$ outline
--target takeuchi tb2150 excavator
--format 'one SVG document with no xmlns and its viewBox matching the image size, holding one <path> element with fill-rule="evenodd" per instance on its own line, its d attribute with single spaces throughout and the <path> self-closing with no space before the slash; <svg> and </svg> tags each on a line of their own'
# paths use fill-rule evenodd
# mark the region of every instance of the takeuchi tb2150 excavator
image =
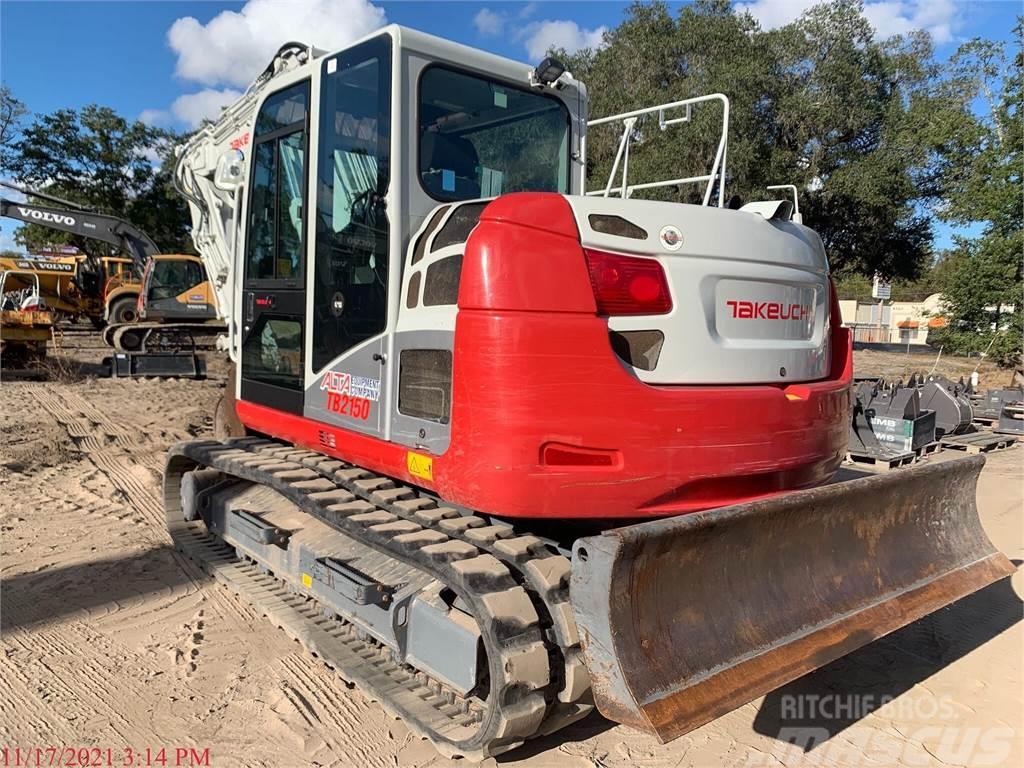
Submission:
<svg viewBox="0 0 1024 768">
<path fill-rule="evenodd" d="M 736 211 L 723 206 L 729 100 L 715 94 L 587 122 L 586 89 L 551 58 L 534 68 L 403 28 L 390 27 L 337 53 L 287 44 L 239 101 L 180 148 L 175 176 L 192 209 L 194 240 L 223 295 L 235 374 L 222 416 L 229 438 L 181 443 L 170 451 L 164 480 L 168 524 L 178 546 L 446 754 L 482 759 L 568 725 L 597 707 L 605 716 L 669 740 L 1008 574 L 1013 566 L 987 541 L 973 500 L 981 457 L 846 482 L 830 482 L 844 456 L 850 415 L 851 338 L 842 326 L 821 240 L 794 219 L 789 201 L 753 202 Z M 627 171 L 638 124 L 681 127 L 695 109 L 721 109 L 723 131 L 708 173 L 633 184 Z M 587 130 L 622 130 L 614 169 L 596 195 L 584 190 Z M 703 205 L 632 199 L 638 190 L 695 184 Z"/>
</svg>

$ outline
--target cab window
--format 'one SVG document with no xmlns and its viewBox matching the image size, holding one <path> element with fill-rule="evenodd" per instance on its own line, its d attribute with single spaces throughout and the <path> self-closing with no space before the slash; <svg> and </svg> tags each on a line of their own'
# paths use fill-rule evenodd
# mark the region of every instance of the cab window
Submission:
<svg viewBox="0 0 1024 768">
<path fill-rule="evenodd" d="M 257 117 L 251 171 L 252 177 L 246 250 L 246 280 L 296 281 L 300 280 L 304 235 L 304 193 L 306 181 L 306 144 L 309 85 L 307 80 L 268 98 Z"/>
<path fill-rule="evenodd" d="M 197 262 L 191 261 L 161 260 L 155 262 L 149 295 L 151 299 L 156 300 L 174 298 L 185 293 L 190 289 L 204 282 L 204 275 L 201 267 Z"/>
<path fill-rule="evenodd" d="M 419 176 L 424 189 L 434 200 L 449 201 L 491 197 L 515 191 L 568 192 L 570 118 L 566 106 L 557 98 L 510 86 L 500 81 L 434 65 L 425 70 L 419 81 Z"/>
<path fill-rule="evenodd" d="M 382 35 L 324 62 L 320 102 L 319 151 L 316 210 L 316 237 L 312 365 L 316 372 L 348 349 L 381 333 L 386 326 L 388 289 L 388 247 L 389 225 L 383 200 L 389 185 L 390 99 L 390 38 Z"/>
</svg>

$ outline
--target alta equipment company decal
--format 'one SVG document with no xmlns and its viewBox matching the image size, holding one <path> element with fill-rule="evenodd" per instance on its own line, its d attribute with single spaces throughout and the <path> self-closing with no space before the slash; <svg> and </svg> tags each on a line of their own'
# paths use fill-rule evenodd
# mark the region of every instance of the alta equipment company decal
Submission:
<svg viewBox="0 0 1024 768">
<path fill-rule="evenodd" d="M 326 371 L 321 379 L 320 390 L 327 392 L 327 407 L 329 411 L 361 420 L 367 420 L 372 409 L 372 403 L 379 400 L 380 388 L 380 379 L 352 375 L 346 372 Z"/>
</svg>

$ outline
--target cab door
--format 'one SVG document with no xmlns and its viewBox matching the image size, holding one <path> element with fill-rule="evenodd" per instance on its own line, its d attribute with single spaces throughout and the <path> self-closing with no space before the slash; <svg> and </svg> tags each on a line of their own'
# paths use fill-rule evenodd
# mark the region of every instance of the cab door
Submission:
<svg viewBox="0 0 1024 768">
<path fill-rule="evenodd" d="M 320 422 L 376 436 L 384 436 L 387 376 L 386 342 L 392 259 L 389 249 L 390 226 L 386 202 L 390 176 L 391 100 L 391 38 L 385 34 L 324 60 L 321 65 L 316 171 L 315 244 L 310 285 L 313 294 L 310 311 L 311 337 L 309 345 L 311 385 L 306 392 L 305 415 Z"/>
<path fill-rule="evenodd" d="M 305 283 L 306 204 L 310 85 L 307 79 L 268 96 L 256 117 L 251 159 L 242 292 L 242 328 L 240 378 L 240 398 L 246 401 L 297 414 L 303 412 L 305 317 L 306 294 Z"/>
</svg>

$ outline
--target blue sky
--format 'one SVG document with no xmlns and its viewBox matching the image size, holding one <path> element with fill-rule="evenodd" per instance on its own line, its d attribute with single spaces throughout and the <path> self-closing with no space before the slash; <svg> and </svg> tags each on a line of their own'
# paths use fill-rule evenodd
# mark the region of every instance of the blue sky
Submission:
<svg viewBox="0 0 1024 768">
<path fill-rule="evenodd" d="M 1 0 L 0 5 L 0 78 L 34 113 L 98 103 L 111 106 L 125 115 L 180 129 L 186 129 L 234 99 L 285 39 L 308 40 L 324 48 L 339 47 L 385 22 L 399 23 L 524 61 L 535 61 L 550 43 L 571 49 L 598 43 L 602 31 L 619 23 L 628 3 L 611 1 L 565 2 L 397 2 L 362 0 L 252 0 L 245 3 L 148 1 L 96 2 L 43 2 L 39 0 Z M 962 41 L 976 36 L 1008 40 L 1021 3 L 942 0 L 879 0 L 866 2 L 866 14 L 882 35 L 922 28 L 931 31 L 939 57 L 948 57 Z M 796 17 L 813 0 L 754 0 L 742 4 L 766 26 L 782 25 Z M 948 244 L 949 229 L 942 227 L 936 245 Z M 10 227 L 5 225 L 0 247 L 8 247 Z"/>
</svg>

